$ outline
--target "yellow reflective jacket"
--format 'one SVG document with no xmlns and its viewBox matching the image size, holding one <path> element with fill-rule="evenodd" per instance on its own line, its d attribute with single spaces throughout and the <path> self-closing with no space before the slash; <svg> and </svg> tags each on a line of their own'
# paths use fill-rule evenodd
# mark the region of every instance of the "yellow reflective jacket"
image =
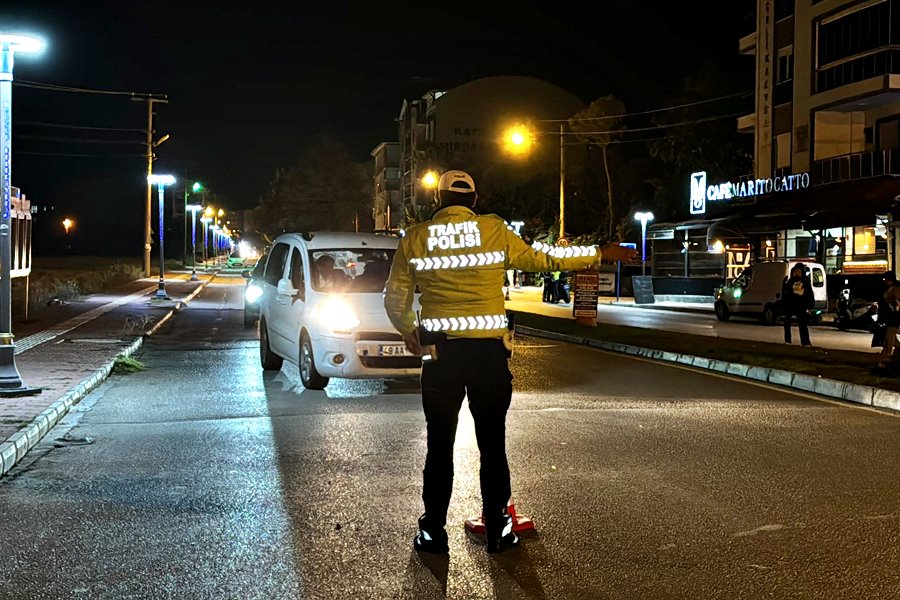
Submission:
<svg viewBox="0 0 900 600">
<path fill-rule="evenodd" d="M 410 228 L 400 242 L 394 257 L 384 299 L 384 306 L 393 325 L 404 334 L 416 329 L 416 316 L 412 310 L 413 298 L 417 285 L 420 291 L 421 317 L 422 325 L 428 330 L 445 332 L 455 337 L 485 338 L 502 337 L 508 331 L 503 288 L 506 269 L 513 268 L 529 272 L 540 272 L 594 268 L 600 263 L 600 250 L 595 247 L 554 247 L 538 243 L 530 246 L 497 215 L 477 215 L 467 207 L 450 206 L 437 211 L 431 220 Z"/>
</svg>

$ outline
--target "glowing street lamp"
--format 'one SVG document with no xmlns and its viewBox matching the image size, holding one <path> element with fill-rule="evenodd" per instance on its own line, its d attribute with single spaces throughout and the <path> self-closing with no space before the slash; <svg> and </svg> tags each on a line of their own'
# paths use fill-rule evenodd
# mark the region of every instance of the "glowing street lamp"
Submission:
<svg viewBox="0 0 900 600">
<path fill-rule="evenodd" d="M 159 217 L 159 226 L 158 235 L 160 259 L 159 272 L 160 272 L 158 289 L 156 293 L 156 297 L 162 299 L 169 299 L 165 289 L 164 268 L 164 192 L 166 186 L 174 184 L 176 180 L 174 176 L 163 174 L 153 174 L 148 176 L 148 183 L 157 185 L 158 191 Z"/>
<path fill-rule="evenodd" d="M 517 157 L 523 157 L 529 155 L 535 143 L 535 131 L 527 125 L 523 124 L 518 124 L 508 128 L 504 133 L 502 141 L 502 146 L 505 151 L 510 154 Z"/>
<path fill-rule="evenodd" d="M 437 186 L 439 179 L 439 175 L 434 170 L 429 170 L 424 173 L 420 179 L 421 184 L 424 188 L 429 189 L 433 189 Z"/>
<path fill-rule="evenodd" d="M 646 235 L 647 223 L 653 220 L 654 216 L 652 212 L 636 212 L 634 216 L 635 220 L 641 221 L 642 237 L 642 276 L 645 275 L 646 261 Z"/>
<path fill-rule="evenodd" d="M 12 325 L 11 297 L 12 293 L 11 278 L 12 247 L 11 242 L 12 223 L 11 216 L 11 155 L 12 121 L 11 117 L 14 56 L 17 52 L 25 54 L 40 52 L 44 46 L 43 40 L 30 36 L 0 33 L 0 163 L 0 194 L 2 194 L 2 216 L 0 216 L 0 396 L 29 395 L 39 393 L 40 389 L 28 388 L 24 383 L 15 364 L 15 347 Z"/>
<path fill-rule="evenodd" d="M 67 237 L 69 233 L 74 224 L 73 220 L 69 218 L 65 218 L 62 222 L 66 235 Z"/>
</svg>

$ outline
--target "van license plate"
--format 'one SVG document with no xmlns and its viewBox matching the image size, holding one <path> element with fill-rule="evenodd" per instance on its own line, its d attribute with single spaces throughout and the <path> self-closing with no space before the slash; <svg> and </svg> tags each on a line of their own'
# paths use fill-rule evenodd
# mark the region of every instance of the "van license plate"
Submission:
<svg viewBox="0 0 900 600">
<path fill-rule="evenodd" d="M 412 355 L 405 345 L 379 345 L 378 350 L 379 356 L 412 356 Z"/>
</svg>

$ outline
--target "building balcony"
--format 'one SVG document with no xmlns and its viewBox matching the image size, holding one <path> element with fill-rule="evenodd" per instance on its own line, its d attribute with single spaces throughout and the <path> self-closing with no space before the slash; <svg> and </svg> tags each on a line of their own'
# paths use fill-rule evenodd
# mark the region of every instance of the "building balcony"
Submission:
<svg viewBox="0 0 900 600">
<path fill-rule="evenodd" d="M 756 112 L 739 117 L 737 120 L 737 131 L 740 133 L 753 133 L 755 129 L 757 121 L 757 117 Z"/>
<path fill-rule="evenodd" d="M 739 40 L 738 47 L 739 53 L 742 55 L 754 55 L 756 51 L 757 41 L 757 34 L 755 30 L 753 32 L 743 37 Z"/>
<path fill-rule="evenodd" d="M 840 182 L 867 179 L 884 176 L 900 176 L 900 148 L 889 149 L 850 154 L 814 161 L 811 170 L 812 185 L 825 185 Z"/>
<path fill-rule="evenodd" d="M 886 76 L 900 74 L 900 47 L 894 46 L 881 47 L 857 55 L 838 60 L 820 67 L 815 73 L 815 93 L 822 93 L 852 84 Z"/>
</svg>

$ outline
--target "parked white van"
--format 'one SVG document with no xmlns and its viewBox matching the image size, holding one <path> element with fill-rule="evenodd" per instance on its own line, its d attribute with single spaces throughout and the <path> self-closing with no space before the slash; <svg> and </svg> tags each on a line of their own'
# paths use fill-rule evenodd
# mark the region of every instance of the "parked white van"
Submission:
<svg viewBox="0 0 900 600">
<path fill-rule="evenodd" d="M 387 235 L 332 232 L 315 232 L 310 234 L 289 233 L 278 236 L 270 248 L 261 280 L 257 282 L 264 290 L 259 305 L 260 363 L 264 370 L 279 370 L 285 360 L 298 365 L 303 385 L 310 389 L 324 389 L 331 377 L 354 379 L 412 377 L 420 375 L 421 358 L 410 354 L 397 331 L 390 322 L 383 306 L 383 293 L 399 238 Z"/>
<path fill-rule="evenodd" d="M 794 260 L 782 260 L 756 263 L 747 268 L 730 284 L 718 290 L 714 306 L 717 318 L 722 321 L 726 321 L 733 315 L 753 316 L 768 324 L 775 324 L 780 316 L 778 307 L 784 279 L 798 262 L 802 262 L 806 267 L 812 283 L 815 303 L 814 308 L 810 310 L 810 324 L 818 323 L 821 315 L 826 311 L 828 300 L 824 267 L 820 263 Z"/>
</svg>

